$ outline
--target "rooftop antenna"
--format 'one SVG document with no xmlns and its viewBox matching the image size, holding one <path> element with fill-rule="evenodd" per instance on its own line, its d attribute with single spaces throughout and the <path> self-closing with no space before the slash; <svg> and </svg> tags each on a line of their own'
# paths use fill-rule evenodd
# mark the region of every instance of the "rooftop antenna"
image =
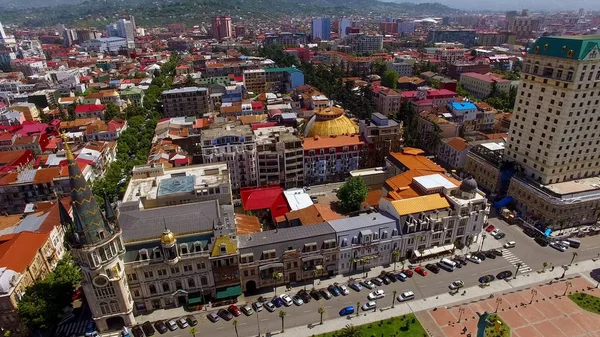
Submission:
<svg viewBox="0 0 600 337">
<path fill-rule="evenodd" d="M 167 227 L 165 217 L 163 217 L 164 228 L 166 232 L 168 230 Z"/>
</svg>

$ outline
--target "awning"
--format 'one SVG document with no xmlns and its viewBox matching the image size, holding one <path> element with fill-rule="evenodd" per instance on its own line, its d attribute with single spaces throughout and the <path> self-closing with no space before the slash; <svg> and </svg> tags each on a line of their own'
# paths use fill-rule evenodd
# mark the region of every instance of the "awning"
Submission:
<svg viewBox="0 0 600 337">
<path fill-rule="evenodd" d="M 240 296 L 242 292 L 240 284 L 235 286 L 229 287 L 224 290 L 220 291 L 217 291 L 217 299 L 221 299 Z"/>
<path fill-rule="evenodd" d="M 274 263 L 265 265 L 259 267 L 259 270 L 262 271 L 273 268 L 283 268 L 284 266 L 284 264 L 282 263 Z"/>
<path fill-rule="evenodd" d="M 313 255 L 311 256 L 304 257 L 301 259 L 304 263 L 305 262 L 316 260 L 319 260 L 325 258 L 321 255 Z"/>
<path fill-rule="evenodd" d="M 200 292 L 196 292 L 188 295 L 188 304 L 198 304 L 202 302 L 202 295 Z"/>
</svg>

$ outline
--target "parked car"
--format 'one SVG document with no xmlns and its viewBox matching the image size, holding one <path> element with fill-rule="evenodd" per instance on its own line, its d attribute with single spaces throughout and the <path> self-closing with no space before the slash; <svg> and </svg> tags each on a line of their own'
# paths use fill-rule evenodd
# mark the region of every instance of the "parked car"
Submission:
<svg viewBox="0 0 600 337">
<path fill-rule="evenodd" d="M 387 285 L 391 284 L 391 281 L 387 276 L 383 275 L 380 277 L 385 285 Z"/>
<path fill-rule="evenodd" d="M 479 283 L 487 283 L 491 282 L 495 280 L 495 277 L 492 275 L 486 275 L 484 276 L 483 276 L 478 279 Z"/>
<path fill-rule="evenodd" d="M 537 236 L 539 237 L 535 237 L 534 241 L 540 245 L 540 246 L 544 247 L 548 245 L 548 241 L 547 238 Z"/>
<path fill-rule="evenodd" d="M 484 229 L 488 232 L 492 232 L 495 228 L 495 226 L 490 224 L 489 226 Z"/>
<path fill-rule="evenodd" d="M 218 321 L 219 319 L 219 315 L 217 313 L 213 312 L 206 315 L 208 316 L 206 316 L 210 321 L 214 323 Z"/>
<path fill-rule="evenodd" d="M 380 289 L 369 293 L 368 298 L 369 300 L 373 300 L 380 299 L 384 297 L 385 297 L 385 295 L 384 290 Z"/>
<path fill-rule="evenodd" d="M 439 273 L 440 269 L 437 265 L 433 264 L 428 264 L 424 267 L 426 268 L 432 272 L 436 274 Z"/>
<path fill-rule="evenodd" d="M 349 293 L 349 289 L 344 285 L 338 285 L 338 288 L 343 296 L 347 296 Z"/>
<path fill-rule="evenodd" d="M 134 337 L 143 337 L 145 336 L 142 328 L 139 325 L 132 328 L 132 333 Z"/>
<path fill-rule="evenodd" d="M 504 238 L 506 235 L 505 233 L 501 232 L 499 234 L 498 232 L 495 236 L 494 234 L 494 238 L 499 240 L 500 239 Z"/>
<path fill-rule="evenodd" d="M 311 301 L 311 297 L 308 292 L 302 290 L 298 292 L 297 295 L 298 296 L 302 299 L 304 303 L 309 303 Z"/>
<path fill-rule="evenodd" d="M 159 321 L 155 323 L 154 326 L 159 333 L 162 334 L 166 333 L 168 330 L 167 326 L 166 325 L 163 321 Z"/>
<path fill-rule="evenodd" d="M 357 282 L 351 282 L 348 286 L 352 289 L 358 292 L 360 292 L 362 289 L 363 288 L 361 284 Z"/>
<path fill-rule="evenodd" d="M 282 294 L 279 296 L 285 306 L 289 307 L 290 306 L 294 303 L 293 302 L 289 295 L 285 294 Z"/>
<path fill-rule="evenodd" d="M 412 278 L 413 274 L 413 271 L 409 269 L 405 269 L 405 270 L 400 271 L 408 277 L 408 278 Z"/>
<path fill-rule="evenodd" d="M 236 317 L 239 317 L 241 315 L 241 311 L 239 309 L 236 305 L 231 305 L 228 307 L 228 311 L 233 315 Z"/>
<path fill-rule="evenodd" d="M 317 299 L 317 301 L 322 299 L 322 295 L 321 294 L 318 290 L 314 289 L 310 292 L 310 294 L 316 301 Z"/>
<path fill-rule="evenodd" d="M 455 267 L 460 269 L 460 268 L 464 267 L 463 266 L 460 260 L 456 259 L 452 259 L 450 260 L 456 263 Z"/>
<path fill-rule="evenodd" d="M 188 315 L 186 318 L 190 326 L 196 326 L 198 323 L 197 319 L 192 315 Z"/>
<path fill-rule="evenodd" d="M 565 247 L 565 249 L 567 249 L 571 246 L 570 245 L 569 241 L 563 240 L 565 241 L 558 241 L 559 244 Z"/>
<path fill-rule="evenodd" d="M 489 233 L 493 236 L 494 236 L 500 233 L 500 230 L 497 228 L 496 228 Z"/>
<path fill-rule="evenodd" d="M 151 323 L 148 321 L 147 321 L 142 324 L 142 330 L 143 330 L 145 335 L 148 336 L 152 336 L 155 334 L 155 330 Z"/>
<path fill-rule="evenodd" d="M 567 249 L 565 247 L 557 242 L 553 242 L 549 244 L 551 247 L 559 251 L 563 252 Z"/>
<path fill-rule="evenodd" d="M 278 308 L 282 306 L 283 306 L 283 302 L 279 297 L 275 297 L 271 302 L 274 306 Z"/>
<path fill-rule="evenodd" d="M 506 243 L 502 246 L 507 249 L 510 248 L 514 248 L 516 246 L 516 242 L 514 241 L 510 241 Z"/>
<path fill-rule="evenodd" d="M 491 251 L 485 251 L 484 253 L 487 258 L 494 259 L 496 258 L 496 254 L 495 254 Z"/>
<path fill-rule="evenodd" d="M 95 322 L 94 321 L 90 321 L 87 325 L 85 329 L 85 337 L 99 337 L 99 335 L 96 330 Z"/>
<path fill-rule="evenodd" d="M 270 312 L 272 312 L 276 309 L 275 305 L 271 302 L 265 302 L 263 305 L 266 310 Z"/>
<path fill-rule="evenodd" d="M 478 256 L 474 255 L 467 255 L 467 259 L 474 263 L 480 264 L 482 261 Z"/>
<path fill-rule="evenodd" d="M 458 289 L 464 287 L 464 282 L 460 280 L 458 280 L 451 282 L 451 284 L 449 286 L 450 289 L 453 290 Z"/>
<path fill-rule="evenodd" d="M 472 255 L 477 256 L 481 261 L 485 261 L 486 259 L 485 253 L 483 252 L 475 252 L 473 253 L 472 254 Z"/>
<path fill-rule="evenodd" d="M 384 285 L 383 284 L 383 280 L 381 278 L 377 277 L 375 279 L 374 277 L 371 281 L 378 286 Z"/>
<path fill-rule="evenodd" d="M 240 310 L 247 316 L 251 316 L 254 312 L 251 306 L 247 305 L 243 305 Z"/>
<path fill-rule="evenodd" d="M 257 312 L 261 312 L 263 309 L 263 304 L 261 302 L 257 301 L 255 301 L 252 305 L 253 309 Z"/>
<path fill-rule="evenodd" d="M 326 289 L 321 289 L 320 292 L 324 299 L 328 300 L 332 298 L 332 294 Z"/>
<path fill-rule="evenodd" d="M 182 329 L 184 329 L 188 327 L 188 323 L 185 318 L 179 318 L 176 322 L 178 326 Z"/>
<path fill-rule="evenodd" d="M 294 295 L 292 298 L 292 301 L 295 305 L 300 306 L 304 304 L 304 303 L 303 299 L 299 296 L 298 295 Z"/>
<path fill-rule="evenodd" d="M 233 317 L 233 316 L 229 311 L 224 309 L 221 309 L 217 312 L 218 316 L 227 321 L 230 321 Z"/>
<path fill-rule="evenodd" d="M 508 278 L 512 276 L 513 275 L 512 271 L 506 270 L 501 272 L 496 275 L 496 278 L 500 280 Z"/>
<path fill-rule="evenodd" d="M 397 280 L 396 276 L 395 274 L 391 272 L 387 272 L 386 275 L 392 282 L 396 282 Z"/>
<path fill-rule="evenodd" d="M 337 296 L 341 295 L 341 294 L 338 288 L 334 285 L 330 285 L 327 289 L 333 296 L 337 297 Z"/>
<path fill-rule="evenodd" d="M 400 302 L 402 302 L 414 299 L 415 297 L 415 295 L 413 291 L 404 291 L 406 292 L 402 292 L 399 296 L 398 294 L 397 300 Z"/>
<path fill-rule="evenodd" d="M 536 237 L 540 233 L 535 229 L 528 227 L 529 228 L 525 228 L 523 232 L 527 235 L 531 237 Z"/>
<path fill-rule="evenodd" d="M 345 316 L 353 314 L 355 311 L 354 307 L 352 306 L 349 306 L 345 307 L 339 311 L 339 315 L 341 316 Z"/>
<path fill-rule="evenodd" d="M 467 259 L 463 257 L 459 256 L 456 256 L 454 259 L 454 261 L 463 265 L 464 266 L 468 265 L 467 264 Z"/>
<path fill-rule="evenodd" d="M 172 320 L 167 321 L 166 326 L 167 324 L 168 329 L 172 331 L 177 330 L 178 328 L 176 321 L 174 319 L 170 319 Z"/>
<path fill-rule="evenodd" d="M 503 256 L 503 252 L 500 250 L 494 249 L 490 249 L 492 250 L 488 250 L 497 256 Z"/>
<path fill-rule="evenodd" d="M 362 283 L 365 287 L 369 289 L 373 289 L 375 286 L 375 284 L 370 280 L 366 280 L 362 282 Z"/>
<path fill-rule="evenodd" d="M 422 276 L 426 276 L 427 275 L 427 271 L 424 269 L 420 267 L 416 267 L 414 271 Z"/>
<path fill-rule="evenodd" d="M 376 302 L 374 301 L 370 301 L 362 305 L 362 309 L 363 311 L 374 310 L 376 307 Z"/>
<path fill-rule="evenodd" d="M 403 282 L 405 282 L 406 281 L 408 277 L 403 273 L 399 273 L 397 276 L 397 279 Z"/>
</svg>

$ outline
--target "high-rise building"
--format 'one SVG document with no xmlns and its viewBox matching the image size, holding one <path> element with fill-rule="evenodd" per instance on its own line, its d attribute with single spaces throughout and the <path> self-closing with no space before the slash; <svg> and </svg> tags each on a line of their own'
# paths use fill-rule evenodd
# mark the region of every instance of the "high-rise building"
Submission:
<svg viewBox="0 0 600 337">
<path fill-rule="evenodd" d="M 600 90 L 600 36 L 590 36 L 541 37 L 531 46 L 526 56 L 511 124 L 505 158 L 515 163 L 517 172 L 510 181 L 509 193 L 516 201 L 524 216 L 540 220 L 551 228 L 559 228 L 595 222 L 600 212 L 600 192 L 597 188 L 597 181 L 600 174 L 600 155 L 596 149 L 600 143 L 598 97 Z"/>
<path fill-rule="evenodd" d="M 339 38 L 343 38 L 343 37 L 347 36 L 348 32 L 348 28 L 352 27 L 348 17 L 343 17 L 339 19 L 338 28 L 339 28 L 338 33 Z"/>
<path fill-rule="evenodd" d="M 319 39 L 325 41 L 330 40 L 331 24 L 331 18 L 328 17 L 324 18 L 312 18 L 312 40 Z"/>
<path fill-rule="evenodd" d="M 7 37 L 1 22 L 0 23 L 0 41 L 4 41 Z"/>
<path fill-rule="evenodd" d="M 128 20 L 122 19 L 117 22 L 117 26 L 118 36 L 126 39 L 127 40 L 128 48 L 131 48 L 129 49 L 135 48 L 135 30 L 133 22 Z"/>
<path fill-rule="evenodd" d="M 231 16 L 227 15 L 225 16 L 217 16 L 213 17 L 212 26 L 212 32 L 213 38 L 219 40 L 233 37 L 232 36 L 232 29 Z"/>
</svg>

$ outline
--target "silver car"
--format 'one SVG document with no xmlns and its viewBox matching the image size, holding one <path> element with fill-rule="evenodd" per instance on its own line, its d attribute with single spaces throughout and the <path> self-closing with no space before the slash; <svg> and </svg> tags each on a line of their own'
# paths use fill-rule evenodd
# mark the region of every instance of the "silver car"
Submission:
<svg viewBox="0 0 600 337">
<path fill-rule="evenodd" d="M 362 309 L 363 311 L 374 310 L 376 307 L 376 302 L 374 301 L 370 301 L 364 304 L 363 303 Z"/>
</svg>

